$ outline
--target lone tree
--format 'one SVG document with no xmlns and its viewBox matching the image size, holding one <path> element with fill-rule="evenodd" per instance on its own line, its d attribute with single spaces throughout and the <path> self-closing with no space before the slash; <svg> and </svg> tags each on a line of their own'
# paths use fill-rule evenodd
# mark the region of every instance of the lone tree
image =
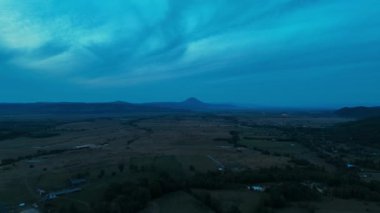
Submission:
<svg viewBox="0 0 380 213">
<path fill-rule="evenodd" d="M 98 177 L 98 178 L 102 178 L 105 174 L 105 171 L 103 169 L 99 172 Z"/>
<path fill-rule="evenodd" d="M 123 172 L 125 167 L 125 164 L 122 162 L 118 164 L 118 168 L 120 172 Z"/>
</svg>

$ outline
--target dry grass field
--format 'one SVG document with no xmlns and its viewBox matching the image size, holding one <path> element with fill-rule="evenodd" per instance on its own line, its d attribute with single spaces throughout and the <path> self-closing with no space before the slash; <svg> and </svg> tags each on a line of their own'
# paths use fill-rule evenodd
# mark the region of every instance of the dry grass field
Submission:
<svg viewBox="0 0 380 213">
<path fill-rule="evenodd" d="M 91 212 L 92 205 L 100 200 L 102 195 L 110 183 L 137 180 L 142 175 L 135 170 L 147 173 L 168 173 L 179 178 L 193 175 L 197 173 L 218 172 L 221 168 L 236 171 L 274 167 L 283 168 L 294 164 L 289 160 L 294 157 L 307 159 L 317 165 L 329 167 L 330 165 L 305 146 L 294 141 L 281 141 L 285 137 L 284 133 L 273 127 L 266 127 L 270 124 L 276 126 L 290 125 L 295 126 L 328 126 L 341 120 L 333 118 L 290 118 L 278 117 L 264 118 L 244 114 L 234 115 L 184 114 L 182 115 L 169 114 L 165 115 L 102 118 L 58 120 L 47 127 L 43 126 L 38 131 L 45 134 L 50 133 L 48 137 L 32 137 L 24 136 L 5 139 L 0 141 L 0 159 L 15 159 L 14 162 L 0 167 L 0 202 L 19 210 L 18 204 L 23 203 L 29 206 L 34 203 L 42 206 L 43 202 L 37 190 L 42 189 L 49 192 L 60 190 L 68 187 L 68 179 L 77 177 L 85 178 L 86 182 L 78 192 L 61 196 L 53 201 L 53 205 L 60 205 L 69 208 L 74 203 L 80 211 Z M 142 212 L 213 212 L 187 192 L 176 192 L 155 200 Z M 210 195 L 228 207 L 235 205 L 243 212 L 252 212 L 261 196 L 260 194 L 247 191 L 244 186 L 239 186 L 237 190 L 209 191 Z M 229 141 L 234 131 L 239 133 L 240 140 L 238 144 L 234 144 Z M 329 212 L 329 205 L 324 203 L 317 212 Z M 12 128 L 23 128 L 23 121 L 17 121 Z M 37 119 L 32 122 L 47 122 Z M 262 151 L 273 153 L 269 155 Z M 264 127 L 257 128 L 257 124 Z M 195 193 L 201 192 L 195 189 Z"/>
</svg>

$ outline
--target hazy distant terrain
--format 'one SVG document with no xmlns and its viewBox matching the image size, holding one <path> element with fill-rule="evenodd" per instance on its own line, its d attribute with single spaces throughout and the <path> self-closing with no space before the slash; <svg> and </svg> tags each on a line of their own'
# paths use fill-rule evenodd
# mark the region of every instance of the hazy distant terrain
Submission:
<svg viewBox="0 0 380 213">
<path fill-rule="evenodd" d="M 120 115 L 124 114 L 147 113 L 173 112 L 206 111 L 218 111 L 235 110 L 244 109 L 232 105 L 220 104 L 211 104 L 202 102 L 194 98 L 190 98 L 182 102 L 167 102 L 149 103 L 139 104 L 123 102 L 85 103 L 67 102 L 57 103 L 53 102 L 41 103 L 7 103 L 0 104 L 0 115 L 6 116 L 7 115 L 11 116 L 24 115 L 58 115 L 62 116 L 67 115 L 96 115 L 94 116 L 103 115 Z"/>
<path fill-rule="evenodd" d="M 188 99 L 182 102 L 164 102 L 152 103 L 144 104 L 148 106 L 153 106 L 172 109 L 192 110 L 193 111 L 215 111 L 215 110 L 219 111 L 240 110 L 245 109 L 242 107 L 235 106 L 231 104 L 212 104 L 203 102 L 195 98 L 188 98 Z"/>
</svg>

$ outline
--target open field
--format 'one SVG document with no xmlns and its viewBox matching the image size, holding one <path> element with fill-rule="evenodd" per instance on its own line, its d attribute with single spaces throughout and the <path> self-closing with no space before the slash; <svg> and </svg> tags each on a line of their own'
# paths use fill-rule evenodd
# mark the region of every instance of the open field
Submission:
<svg viewBox="0 0 380 213">
<path fill-rule="evenodd" d="M 248 191 L 246 184 L 264 184 L 276 188 L 283 181 L 272 179 L 260 182 L 258 177 L 238 182 L 240 175 L 235 178 L 211 182 L 219 184 L 201 189 L 207 181 L 209 173 L 214 178 L 226 178 L 241 173 L 257 172 L 268 169 L 304 168 L 309 165 L 324 169 L 332 173 L 338 171 L 339 167 L 321 157 L 321 151 L 308 143 L 295 137 L 293 133 L 282 127 L 289 125 L 293 128 L 309 126 L 324 128 L 343 121 L 335 118 L 305 118 L 263 117 L 246 114 L 221 114 L 189 113 L 187 114 L 159 114 L 155 115 L 105 118 L 49 119 L 44 118 L 25 121 L 20 120 L 14 121 L 7 119 L 6 124 L 1 126 L 0 151 L 0 159 L 3 163 L 0 167 L 0 203 L 4 203 L 8 208 L 19 211 L 27 207 L 18 207 L 19 203 L 25 203 L 28 208 L 36 203 L 41 211 L 49 209 L 53 212 L 66 211 L 93 212 L 104 199 L 105 194 L 109 193 L 111 184 L 139 183 L 140 188 L 151 187 L 149 202 L 143 212 L 177 212 L 183 208 L 183 212 L 216 212 L 215 205 L 220 205 L 222 209 L 238 210 L 242 212 L 254 212 L 268 196 L 263 193 Z M 74 187 L 80 187 L 77 192 L 59 196 L 52 200 L 45 200 L 46 193 L 63 191 Z M 335 212 L 344 211 L 323 203 L 312 204 L 318 207 L 316 212 Z M 73 186 L 69 183 L 69 179 L 84 179 L 85 183 Z M 352 201 L 338 200 L 343 205 Z M 286 213 L 288 207 L 276 211 Z M 176 183 L 176 186 L 166 186 L 165 183 Z M 377 180 L 376 174 L 370 177 Z M 378 207 L 370 206 L 371 211 Z M 204 194 L 210 197 L 204 200 Z M 42 196 L 38 190 L 44 191 Z M 303 206 L 299 212 L 305 211 Z"/>
<path fill-rule="evenodd" d="M 140 213 L 175 213 L 179 212 L 188 213 L 196 212 L 203 213 L 209 213 L 214 212 L 192 196 L 184 192 L 175 192 L 158 199 L 151 202 L 147 208 Z"/>
</svg>

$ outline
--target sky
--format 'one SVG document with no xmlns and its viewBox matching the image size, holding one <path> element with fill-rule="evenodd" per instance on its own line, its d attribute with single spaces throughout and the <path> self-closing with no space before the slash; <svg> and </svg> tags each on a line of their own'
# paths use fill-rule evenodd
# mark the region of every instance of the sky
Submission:
<svg viewBox="0 0 380 213">
<path fill-rule="evenodd" d="M 242 103 L 260 106 L 295 107 L 334 107 L 364 105 L 380 105 L 380 0 L 183 0 L 0 0 L 0 102 L 75 101 L 85 102 L 122 101 L 134 102 L 177 101 L 193 96 L 208 102 Z"/>
</svg>

